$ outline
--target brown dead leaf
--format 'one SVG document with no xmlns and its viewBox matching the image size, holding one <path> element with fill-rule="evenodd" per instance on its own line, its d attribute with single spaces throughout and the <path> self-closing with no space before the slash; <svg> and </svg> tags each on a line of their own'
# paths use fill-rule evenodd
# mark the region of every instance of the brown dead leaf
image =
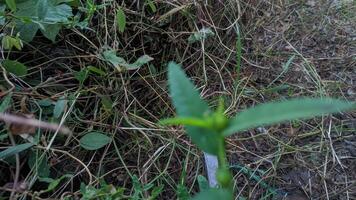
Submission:
<svg viewBox="0 0 356 200">
<path fill-rule="evenodd" d="M 31 135 L 35 134 L 36 130 L 36 127 L 34 126 L 27 125 L 19 121 L 18 123 L 10 123 L 9 126 L 9 132 L 10 130 L 11 134 L 16 135 L 28 134 Z M 18 114 L 19 117 L 23 117 L 25 119 L 34 119 L 34 115 L 32 114 Z"/>
</svg>

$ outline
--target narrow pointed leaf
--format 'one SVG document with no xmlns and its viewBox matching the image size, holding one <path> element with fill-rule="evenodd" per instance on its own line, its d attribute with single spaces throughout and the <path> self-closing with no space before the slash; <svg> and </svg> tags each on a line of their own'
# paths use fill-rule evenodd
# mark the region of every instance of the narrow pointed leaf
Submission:
<svg viewBox="0 0 356 200">
<path fill-rule="evenodd" d="M 169 82 L 170 94 L 179 117 L 203 118 L 204 114 L 210 112 L 209 108 L 207 103 L 200 98 L 200 94 L 195 88 L 192 82 L 188 78 L 178 64 L 171 62 L 168 66 L 169 70 L 168 75 Z M 195 144 L 204 151 L 211 154 L 216 155 L 217 151 L 216 139 L 213 135 L 209 130 L 197 127 L 191 126 L 186 126 L 187 132 L 190 137 Z"/>
<path fill-rule="evenodd" d="M 119 32 L 122 33 L 125 31 L 126 25 L 126 16 L 122 8 L 121 7 L 117 9 L 116 19 Z"/>
<path fill-rule="evenodd" d="M 10 156 L 14 155 L 23 151 L 32 147 L 34 145 L 31 143 L 23 143 L 25 144 L 21 144 L 14 146 L 10 147 L 7 149 L 0 152 L 0 160 L 4 159 Z"/>
<path fill-rule="evenodd" d="M 170 118 L 162 120 L 160 122 L 161 125 L 179 125 L 194 126 L 204 128 L 210 128 L 210 125 L 204 120 L 198 118 L 188 117 L 178 117 L 176 118 Z"/>
<path fill-rule="evenodd" d="M 353 104 L 339 100 L 331 99 L 319 99 L 306 98 L 302 99 L 296 99 L 278 102 L 267 103 L 245 110 L 240 113 L 230 121 L 230 124 L 226 131 L 224 131 L 224 135 L 227 136 L 237 132 L 253 128 L 256 128 L 263 125 L 270 125 L 290 120 L 311 118 L 316 116 L 320 116 L 324 114 L 329 114 L 338 112 L 354 108 L 354 104 Z"/>
</svg>

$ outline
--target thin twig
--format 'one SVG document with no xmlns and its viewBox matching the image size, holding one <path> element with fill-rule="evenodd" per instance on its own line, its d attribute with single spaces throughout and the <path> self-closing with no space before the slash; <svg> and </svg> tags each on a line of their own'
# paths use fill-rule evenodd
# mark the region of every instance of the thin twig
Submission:
<svg viewBox="0 0 356 200">
<path fill-rule="evenodd" d="M 55 131 L 58 130 L 63 134 L 67 135 L 71 133 L 71 132 L 67 127 L 61 126 L 57 124 L 51 123 L 46 122 L 35 119 L 27 118 L 11 114 L 7 113 L 0 113 L 0 120 L 1 120 L 7 123 L 12 124 L 24 125 L 28 126 L 37 127 L 42 129 L 51 130 Z"/>
</svg>

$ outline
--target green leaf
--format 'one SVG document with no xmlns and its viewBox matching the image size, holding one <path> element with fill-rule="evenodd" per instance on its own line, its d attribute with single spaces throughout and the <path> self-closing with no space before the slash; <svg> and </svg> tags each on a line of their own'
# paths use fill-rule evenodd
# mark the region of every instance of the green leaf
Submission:
<svg viewBox="0 0 356 200">
<path fill-rule="evenodd" d="M 197 42 L 202 41 L 208 38 L 209 37 L 211 37 L 215 35 L 215 33 L 209 28 L 203 28 L 197 32 L 193 33 L 188 39 L 188 42 L 191 44 Z"/>
<path fill-rule="evenodd" d="M 269 125 L 279 123 L 290 120 L 311 118 L 315 116 L 320 116 L 324 114 L 328 114 L 335 113 L 354 108 L 354 105 L 350 103 L 338 100 L 330 99 L 319 99 L 306 98 L 302 99 L 296 99 L 278 102 L 273 102 L 260 105 L 253 108 L 248 109 L 240 113 L 230 121 L 229 127 L 224 131 L 224 135 L 227 136 L 237 132 L 253 128 L 256 128 L 263 125 Z"/>
<path fill-rule="evenodd" d="M 144 55 L 142 56 L 133 63 L 131 64 L 127 63 L 124 58 L 120 57 L 117 56 L 115 50 L 107 50 L 103 52 L 103 58 L 107 61 L 109 62 L 120 72 L 124 70 L 135 70 L 141 67 L 149 62 L 153 60 L 153 58 L 147 55 Z"/>
<path fill-rule="evenodd" d="M 48 25 L 44 25 L 44 30 L 41 29 L 41 32 L 45 37 L 53 42 L 55 42 L 55 40 L 57 36 L 58 35 L 60 30 L 61 30 L 62 26 L 61 24 L 50 24 Z"/>
<path fill-rule="evenodd" d="M 196 195 L 193 199 L 194 200 L 229 200 L 233 199 L 233 194 L 229 190 L 223 189 L 212 188 L 204 191 Z"/>
<path fill-rule="evenodd" d="M 104 110 L 109 111 L 107 112 L 111 112 L 113 107 L 113 103 L 110 97 L 108 96 L 101 96 L 100 99 L 101 97 L 101 102 L 103 106 Z"/>
<path fill-rule="evenodd" d="M 23 64 L 17 61 L 13 60 L 9 60 L 7 59 L 2 62 L 3 67 L 9 72 L 15 74 L 17 76 L 25 76 L 27 73 L 27 67 Z"/>
<path fill-rule="evenodd" d="M 151 0 L 146 0 L 146 2 L 145 2 L 150 8 L 153 13 L 155 13 L 157 10 L 155 3 Z"/>
<path fill-rule="evenodd" d="M 6 2 L 7 6 L 12 10 L 10 11 L 14 11 L 12 12 L 16 11 L 16 6 L 17 8 L 15 0 L 6 0 Z"/>
<path fill-rule="evenodd" d="M 4 113 L 10 106 L 11 101 L 12 97 L 12 96 L 13 95 L 9 94 L 5 97 L 4 97 L 0 105 L 0 113 Z"/>
<path fill-rule="evenodd" d="M 120 7 L 117 9 L 116 20 L 119 32 L 122 33 L 125 31 L 126 25 L 126 16 L 122 8 Z"/>
<path fill-rule="evenodd" d="M 14 47 L 19 50 L 21 50 L 23 46 L 21 39 L 17 37 L 13 37 L 7 35 L 2 38 L 2 44 L 3 48 L 7 50 L 11 50 Z"/>
<path fill-rule="evenodd" d="M 66 108 L 67 106 L 67 101 L 64 96 L 63 96 L 58 99 L 58 100 L 55 104 L 53 112 L 53 117 L 58 119 L 58 117 L 59 119 Z"/>
<path fill-rule="evenodd" d="M 209 183 L 207 179 L 205 179 L 207 178 L 201 175 L 200 174 L 197 178 L 198 184 L 199 184 L 199 188 L 200 192 L 202 192 L 210 189 Z"/>
<path fill-rule="evenodd" d="M 42 158 L 41 155 L 42 154 L 38 151 L 31 151 L 29 155 L 28 164 L 30 168 L 36 171 L 38 176 L 41 177 L 48 177 L 50 173 L 50 167 L 47 162 L 47 157 L 45 154 Z"/>
<path fill-rule="evenodd" d="M 0 26 L 6 25 L 5 24 L 5 19 L 6 21 L 5 14 L 6 5 L 0 5 Z"/>
<path fill-rule="evenodd" d="M 87 69 L 91 72 L 95 73 L 99 75 L 103 76 L 107 75 L 105 74 L 107 73 L 102 70 L 96 67 L 92 66 L 88 66 Z"/>
<path fill-rule="evenodd" d="M 64 175 L 59 178 L 54 180 L 52 179 L 53 180 L 49 179 L 39 179 L 43 181 L 43 182 L 47 182 L 50 181 L 50 182 L 46 190 L 42 190 L 41 193 L 49 192 L 55 189 L 60 183 L 63 179 L 68 178 L 72 178 L 73 176 L 69 174 L 66 174 Z"/>
<path fill-rule="evenodd" d="M 39 2 L 38 0 L 37 7 L 37 15 L 40 20 L 46 19 L 45 18 L 47 14 L 49 4 L 48 6 L 48 0 L 40 0 Z"/>
<path fill-rule="evenodd" d="M 190 200 L 191 198 L 189 194 L 188 190 L 186 186 L 182 184 L 179 184 L 177 187 L 176 193 L 177 197 L 178 200 Z"/>
<path fill-rule="evenodd" d="M 8 157 L 19 153 L 28 149 L 32 147 L 34 145 L 31 143 L 26 143 L 22 144 L 10 147 L 5 150 L 1 151 L 0 154 L 0 160 L 4 159 Z"/>
<path fill-rule="evenodd" d="M 83 68 L 83 69 L 80 70 L 82 71 L 76 72 L 74 73 L 74 77 L 80 82 L 81 86 L 88 77 L 89 72 L 87 68 Z"/>
<path fill-rule="evenodd" d="M 192 82 L 188 78 L 178 64 L 170 62 L 168 66 L 168 79 L 170 94 L 177 112 L 178 117 L 200 118 L 202 119 L 206 113 L 207 114 L 211 112 L 209 108 L 207 103 L 200 98 L 200 94 L 195 88 Z M 191 126 L 186 126 L 187 133 L 195 144 L 204 151 L 211 154 L 216 155 L 218 151 L 216 143 L 217 141 L 215 137 L 213 136 L 215 133 L 209 130 L 197 127 Z"/>
<path fill-rule="evenodd" d="M 48 7 L 44 8 L 46 3 L 40 2 L 44 0 L 33 0 L 31 1 L 25 1 L 17 5 L 18 11 L 14 15 L 20 20 L 16 20 L 16 31 L 20 34 L 20 38 L 28 42 L 32 41 L 38 30 L 41 29 L 44 36 L 53 41 L 55 40 L 55 37 L 58 33 L 63 24 L 70 24 L 70 19 L 73 15 L 71 7 L 56 0 L 47 0 Z M 41 4 L 42 8 L 36 7 Z"/>
<path fill-rule="evenodd" d="M 159 185 L 161 186 L 157 186 L 153 188 L 150 196 L 148 199 L 149 200 L 154 200 L 158 198 L 156 197 L 158 197 L 161 192 L 162 194 L 163 188 L 164 190 L 164 185 Z"/>
<path fill-rule="evenodd" d="M 80 139 L 80 146 L 87 150 L 96 150 L 101 148 L 108 144 L 111 140 L 111 138 L 101 133 L 96 132 L 92 132 L 87 134 Z"/>
</svg>

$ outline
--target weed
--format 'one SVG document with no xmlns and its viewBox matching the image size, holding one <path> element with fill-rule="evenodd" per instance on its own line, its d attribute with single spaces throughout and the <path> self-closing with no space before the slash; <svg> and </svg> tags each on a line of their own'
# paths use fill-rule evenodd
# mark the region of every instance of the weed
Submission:
<svg viewBox="0 0 356 200">
<path fill-rule="evenodd" d="M 194 89 L 194 85 L 191 83 L 177 63 L 170 62 L 169 67 L 169 77 L 170 93 L 174 104 L 177 110 L 178 117 L 167 119 L 161 121 L 161 125 L 185 125 L 188 133 L 194 143 L 204 151 L 217 156 L 219 165 L 218 169 L 216 173 L 216 178 L 220 186 L 219 189 L 213 188 L 203 191 L 195 197 L 196 200 L 201 199 L 233 199 L 233 180 L 227 160 L 225 146 L 225 137 L 248 129 L 255 128 L 265 125 L 269 125 L 295 119 L 305 119 L 328 114 L 349 110 L 355 108 L 355 104 L 327 98 L 319 99 L 303 98 L 263 104 L 246 110 L 229 119 L 224 115 L 224 103 L 221 101 L 216 111 L 211 111 L 206 102 L 201 99 L 199 93 Z"/>
</svg>

